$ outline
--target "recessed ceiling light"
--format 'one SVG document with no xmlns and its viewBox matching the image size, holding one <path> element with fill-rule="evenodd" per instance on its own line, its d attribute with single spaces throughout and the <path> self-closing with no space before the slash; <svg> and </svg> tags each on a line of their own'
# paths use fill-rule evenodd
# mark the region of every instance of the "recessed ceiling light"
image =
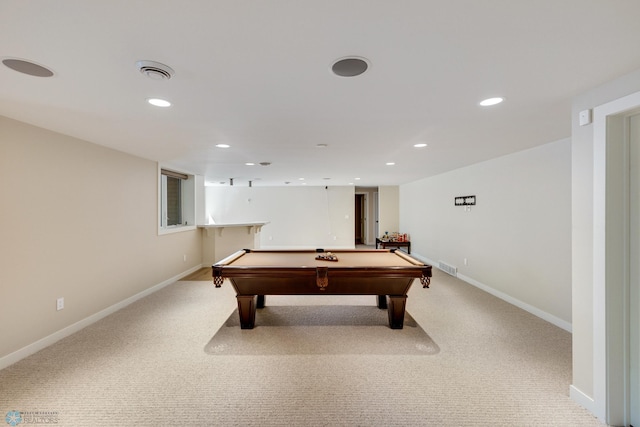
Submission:
<svg viewBox="0 0 640 427">
<path fill-rule="evenodd" d="M 256 163 L 248 162 L 246 163 L 245 164 L 245 165 L 250 166 L 254 166 L 255 164 Z"/>
<path fill-rule="evenodd" d="M 321 144 L 316 144 L 316 148 L 324 148 L 328 147 L 328 144 L 320 143 Z"/>
<path fill-rule="evenodd" d="M 395 162 L 387 162 L 386 164 L 387 166 L 391 166 L 395 165 Z"/>
<path fill-rule="evenodd" d="M 500 97 L 496 97 L 492 98 L 489 98 L 482 101 L 480 103 L 481 106 L 490 106 L 498 104 L 504 101 L 504 98 Z"/>
<path fill-rule="evenodd" d="M 301 181 L 304 181 L 306 179 L 302 177 L 298 179 Z"/>
<path fill-rule="evenodd" d="M 332 69 L 333 73 L 339 76 L 344 77 L 352 77 L 360 75 L 364 73 L 368 69 L 369 65 L 368 61 L 364 58 L 360 57 L 346 57 L 338 60 L 332 65 Z"/>
<path fill-rule="evenodd" d="M 155 98 L 151 98 L 146 101 L 150 104 L 159 107 L 167 107 L 171 106 L 171 103 L 168 101 L 163 99 Z"/>
<path fill-rule="evenodd" d="M 54 75 L 53 71 L 52 71 L 45 67 L 37 64 L 33 62 L 21 59 L 15 58 L 6 58 L 1 61 L 5 66 L 15 71 L 25 74 L 38 77 L 50 77 Z"/>
<path fill-rule="evenodd" d="M 356 177 L 355 180 L 360 180 L 361 178 L 360 177 Z"/>
<path fill-rule="evenodd" d="M 221 143 L 222 144 L 216 144 L 216 147 L 219 148 L 230 148 L 230 145 Z"/>
<path fill-rule="evenodd" d="M 418 148 L 422 148 L 427 147 L 427 144 L 425 143 L 418 143 L 413 145 L 415 146 L 413 147 Z"/>
</svg>

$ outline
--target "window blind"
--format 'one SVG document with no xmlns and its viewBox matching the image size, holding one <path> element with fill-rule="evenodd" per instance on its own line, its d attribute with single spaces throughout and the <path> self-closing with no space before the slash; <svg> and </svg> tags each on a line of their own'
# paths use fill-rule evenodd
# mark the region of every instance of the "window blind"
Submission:
<svg viewBox="0 0 640 427">
<path fill-rule="evenodd" d="M 161 174 L 166 176 L 183 180 L 187 180 L 188 179 L 188 175 L 181 173 L 165 169 L 161 169 Z"/>
</svg>

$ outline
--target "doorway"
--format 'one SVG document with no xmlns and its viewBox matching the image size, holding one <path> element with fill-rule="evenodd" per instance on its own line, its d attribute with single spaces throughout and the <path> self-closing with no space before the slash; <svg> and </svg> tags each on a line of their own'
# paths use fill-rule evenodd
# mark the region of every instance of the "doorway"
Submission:
<svg viewBox="0 0 640 427">
<path fill-rule="evenodd" d="M 365 244 L 366 240 L 366 194 L 355 194 L 355 244 L 358 245 Z"/>
</svg>

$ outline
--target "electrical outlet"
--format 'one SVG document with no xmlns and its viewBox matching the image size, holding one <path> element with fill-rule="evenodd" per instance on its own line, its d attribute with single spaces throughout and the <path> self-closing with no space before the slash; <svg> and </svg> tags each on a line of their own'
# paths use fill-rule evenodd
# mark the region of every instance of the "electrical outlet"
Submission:
<svg viewBox="0 0 640 427">
<path fill-rule="evenodd" d="M 62 297 L 57 299 L 57 311 L 64 309 L 64 298 Z"/>
</svg>

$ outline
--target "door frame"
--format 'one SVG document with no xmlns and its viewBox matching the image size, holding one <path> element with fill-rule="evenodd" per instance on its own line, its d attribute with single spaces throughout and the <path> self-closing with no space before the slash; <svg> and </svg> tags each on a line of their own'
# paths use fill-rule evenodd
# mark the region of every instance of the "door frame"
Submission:
<svg viewBox="0 0 640 427">
<path fill-rule="evenodd" d="M 593 394 L 594 414 L 609 424 L 618 425 L 629 425 L 629 417 L 629 274 L 629 164 L 627 122 L 629 116 L 640 108 L 640 91 L 594 108 L 593 181 L 593 376 Z"/>
</svg>

